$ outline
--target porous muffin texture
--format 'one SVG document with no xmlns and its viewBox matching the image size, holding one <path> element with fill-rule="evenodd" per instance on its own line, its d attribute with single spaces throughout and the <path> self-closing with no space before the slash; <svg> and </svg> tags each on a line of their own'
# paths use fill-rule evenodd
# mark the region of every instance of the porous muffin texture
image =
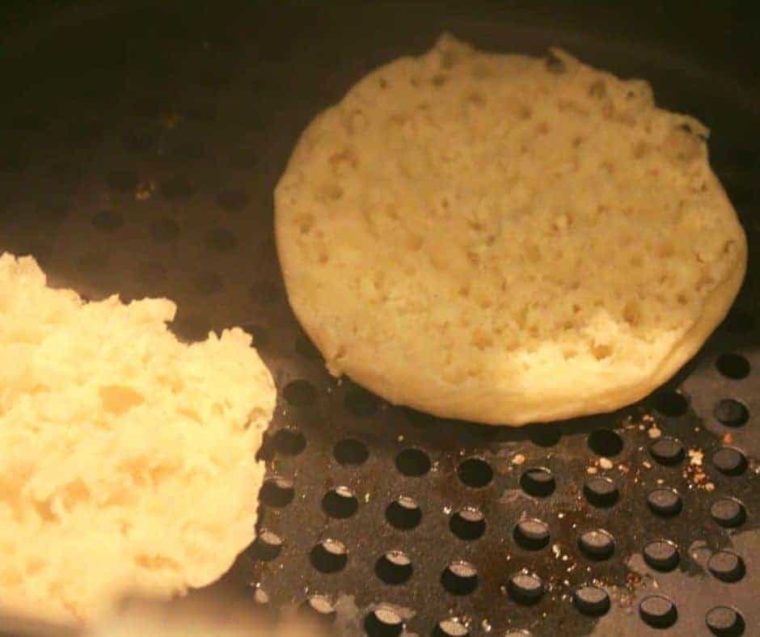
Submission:
<svg viewBox="0 0 760 637">
<path fill-rule="evenodd" d="M 650 86 L 642 80 L 624 80 L 591 67 L 556 49 L 547 59 L 481 52 L 445 34 L 426 55 L 396 59 L 360 80 L 339 103 L 319 115 L 304 132 L 277 187 L 275 196 L 277 245 L 291 306 L 336 375 L 345 374 L 389 400 L 438 415 L 497 424 L 519 425 L 612 410 L 638 400 L 672 376 L 697 350 L 725 315 L 742 282 L 746 266 L 746 239 L 731 203 L 709 165 L 704 126 L 691 117 L 656 108 Z"/>
<path fill-rule="evenodd" d="M 239 552 L 253 540 L 259 490 L 265 466 L 254 458 L 275 405 L 275 390 L 270 374 L 251 345 L 251 337 L 236 327 L 201 342 L 183 345 L 167 328 L 177 309 L 169 299 L 147 299 L 124 304 L 116 296 L 87 304 L 73 290 L 48 288 L 45 275 L 31 257 L 0 256 L 0 510 L 0 605 L 8 611 L 68 622 L 96 618 L 122 591 L 164 597 L 212 582 L 227 570 Z"/>
</svg>

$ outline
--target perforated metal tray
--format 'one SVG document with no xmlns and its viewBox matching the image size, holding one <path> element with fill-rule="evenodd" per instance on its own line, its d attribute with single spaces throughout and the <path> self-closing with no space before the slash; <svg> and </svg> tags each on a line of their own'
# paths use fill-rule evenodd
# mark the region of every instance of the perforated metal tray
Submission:
<svg viewBox="0 0 760 637">
<path fill-rule="evenodd" d="M 618 414 L 514 430 L 443 421 L 388 405 L 349 382 L 331 379 L 287 306 L 273 246 L 271 193 L 296 138 L 308 121 L 371 67 L 400 54 L 424 50 L 443 27 L 488 48 L 539 53 L 558 42 L 583 58 L 621 74 L 648 76 L 663 104 L 698 115 L 713 127 L 712 156 L 749 233 L 753 260 L 757 244 L 758 122 L 755 95 L 737 80 L 668 53 L 578 31 L 517 22 L 505 11 L 480 20 L 459 11 L 415 7 L 280 8 L 228 3 L 200 8 L 170 3 L 107 3 L 60 12 L 58 20 L 24 29 L 7 41 L 1 61 L 3 101 L 0 125 L 0 249 L 35 255 L 56 285 L 73 286 L 95 299 L 119 291 L 124 299 L 166 294 L 180 304 L 176 331 L 188 340 L 231 324 L 247 325 L 275 376 L 281 399 L 264 451 L 270 475 L 262 493 L 260 534 L 223 582 L 261 608 L 303 604 L 343 634 L 396 635 L 740 635 L 760 635 L 760 429 L 754 419 L 760 408 L 757 273 L 754 263 L 736 308 L 693 363 L 656 396 Z"/>
</svg>

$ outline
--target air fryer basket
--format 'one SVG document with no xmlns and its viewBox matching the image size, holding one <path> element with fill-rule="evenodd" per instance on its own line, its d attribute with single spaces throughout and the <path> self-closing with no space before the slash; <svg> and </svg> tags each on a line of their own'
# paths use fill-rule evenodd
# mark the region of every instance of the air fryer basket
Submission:
<svg viewBox="0 0 760 637">
<path fill-rule="evenodd" d="M 272 191 L 297 136 L 312 116 L 332 102 L 367 70 L 400 54 L 421 52 L 444 27 L 484 47 L 540 54 L 557 42 L 591 63 L 628 75 L 648 77 L 663 105 L 695 114 L 713 128 L 710 153 L 749 234 L 751 259 L 757 246 L 758 123 L 755 96 L 738 81 L 661 50 L 602 37 L 603 28 L 562 30 L 514 20 L 506 10 L 476 19 L 462 11 L 405 5 L 291 6 L 236 4 L 112 2 L 71 8 L 43 27 L 32 24 L 7 41 L 0 63 L 3 99 L 0 127 L 0 249 L 37 257 L 55 285 L 73 286 L 92 299 L 118 292 L 126 299 L 165 294 L 179 303 L 176 332 L 188 340 L 236 323 L 248 327 L 276 379 L 280 405 L 262 453 L 268 464 L 258 536 L 222 582 L 270 613 L 294 604 L 332 624 L 336 634 L 402 635 L 760 635 L 760 429 L 754 415 L 760 411 L 757 274 L 752 267 L 735 309 L 693 362 L 656 395 L 621 413 L 515 430 L 444 421 L 387 404 L 346 380 L 331 379 L 289 310 L 273 246 Z"/>
</svg>

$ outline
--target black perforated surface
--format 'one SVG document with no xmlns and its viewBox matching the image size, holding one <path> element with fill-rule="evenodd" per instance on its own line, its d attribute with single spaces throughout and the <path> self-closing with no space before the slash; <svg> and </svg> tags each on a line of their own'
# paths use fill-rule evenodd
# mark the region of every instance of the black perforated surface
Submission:
<svg viewBox="0 0 760 637">
<path fill-rule="evenodd" d="M 0 249 L 37 256 L 55 285 L 71 285 L 95 299 L 118 290 L 125 299 L 165 294 L 178 302 L 177 332 L 188 339 L 231 324 L 247 325 L 276 378 L 281 402 L 264 450 L 270 476 L 262 492 L 260 534 L 224 581 L 259 606 L 303 605 L 341 633 L 380 635 L 760 635 L 760 428 L 755 421 L 760 409 L 756 271 L 752 268 L 737 308 L 688 369 L 655 396 L 624 412 L 580 421 L 512 430 L 444 421 L 390 406 L 347 381 L 332 380 L 288 309 L 273 249 L 271 192 L 296 138 L 308 120 L 372 66 L 400 54 L 425 49 L 444 25 L 486 47 L 538 53 L 558 41 L 589 61 L 621 73 L 649 76 L 664 104 L 696 114 L 713 127 L 713 160 L 743 218 L 754 258 L 757 242 L 758 122 L 753 94 L 731 78 L 649 48 L 513 22 L 502 15 L 488 21 L 422 11 L 368 10 L 265 9 L 230 3 L 198 10 L 115 4 L 66 12 L 46 28 L 26 29 L 6 42 L 0 62 L 4 100 L 0 128 Z"/>
</svg>

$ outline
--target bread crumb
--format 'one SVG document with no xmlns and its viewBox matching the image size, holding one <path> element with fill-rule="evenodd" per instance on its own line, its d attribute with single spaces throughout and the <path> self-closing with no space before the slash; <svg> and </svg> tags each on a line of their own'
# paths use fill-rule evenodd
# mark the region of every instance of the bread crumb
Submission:
<svg viewBox="0 0 760 637">
<path fill-rule="evenodd" d="M 704 455 L 704 451 L 697 449 L 693 448 L 688 450 L 689 464 L 697 466 L 701 466 L 703 462 Z"/>
<path fill-rule="evenodd" d="M 152 180 L 149 180 L 138 183 L 135 189 L 134 198 L 138 201 L 146 201 L 151 198 L 156 189 L 156 183 Z"/>
<path fill-rule="evenodd" d="M 599 459 L 598 463 L 601 468 L 605 470 L 607 470 L 612 469 L 614 465 L 612 461 L 605 457 L 603 457 Z"/>
</svg>

